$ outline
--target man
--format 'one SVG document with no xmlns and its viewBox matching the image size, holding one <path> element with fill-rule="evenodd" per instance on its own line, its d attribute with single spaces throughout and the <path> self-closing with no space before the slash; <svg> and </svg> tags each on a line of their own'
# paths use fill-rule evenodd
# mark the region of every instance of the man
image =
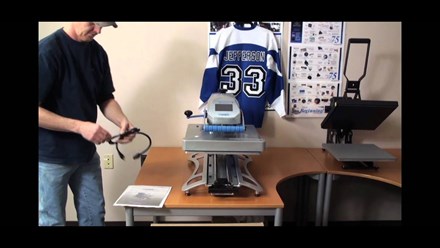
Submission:
<svg viewBox="0 0 440 248">
<path fill-rule="evenodd" d="M 117 27 L 116 22 L 73 22 L 39 41 L 39 226 L 65 225 L 65 210 L 67 198 L 67 187 L 70 186 L 74 196 L 74 202 L 80 226 L 104 226 L 105 204 L 103 192 L 100 158 L 96 151 L 96 144 L 101 144 L 110 139 L 112 135 L 97 123 L 97 105 L 105 117 L 119 127 L 121 133 L 134 127 L 123 112 L 120 106 L 113 96 L 114 89 L 107 54 L 100 44 L 94 40 L 94 36 L 101 33 L 102 28 L 109 26 Z M 121 143 L 127 143 L 133 140 L 134 134 L 117 141 Z"/>
</svg>

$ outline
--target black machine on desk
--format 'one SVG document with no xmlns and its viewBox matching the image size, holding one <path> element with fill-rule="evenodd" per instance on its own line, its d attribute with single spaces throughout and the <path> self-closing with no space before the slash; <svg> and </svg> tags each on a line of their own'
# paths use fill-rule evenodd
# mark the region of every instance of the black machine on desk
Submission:
<svg viewBox="0 0 440 248">
<path fill-rule="evenodd" d="M 265 140 L 260 137 L 253 125 L 245 125 L 243 115 L 238 102 L 233 95 L 224 93 L 214 93 L 208 100 L 204 114 L 193 116 L 190 110 L 185 111 L 186 118 L 200 117 L 204 118 L 204 124 L 189 124 L 183 142 L 183 149 L 187 152 L 192 153 L 189 160 L 193 162 L 195 166 L 194 172 L 184 184 L 182 188 L 186 195 L 190 195 L 190 190 L 196 187 L 203 185 L 207 186 L 210 194 L 218 196 L 222 196 L 235 195 L 240 187 L 244 186 L 253 190 L 258 197 L 262 191 L 262 187 L 251 175 L 247 168 L 248 164 L 252 161 L 248 154 L 259 154 L 265 149 Z M 202 167 L 200 167 L 200 159 L 202 162 Z"/>
<path fill-rule="evenodd" d="M 375 130 L 398 106 L 398 101 L 383 101 L 361 100 L 360 89 L 360 82 L 365 77 L 367 68 L 371 39 L 363 38 L 350 38 L 348 43 L 344 69 L 344 76 L 346 79 L 346 88 L 343 97 L 336 97 L 332 98 L 329 108 L 326 108 L 327 115 L 321 123 L 321 127 L 327 130 L 326 144 L 323 144 L 323 148 L 328 150 L 338 161 L 344 161 L 343 169 L 378 169 L 378 167 L 374 166 L 373 161 L 377 161 L 396 160 L 393 156 L 374 145 L 370 144 L 351 145 L 352 143 L 353 130 Z M 366 45 L 366 53 L 363 73 L 358 80 L 351 80 L 347 78 L 346 73 L 350 49 L 351 44 Z M 355 94 L 350 98 L 348 94 Z"/>
</svg>

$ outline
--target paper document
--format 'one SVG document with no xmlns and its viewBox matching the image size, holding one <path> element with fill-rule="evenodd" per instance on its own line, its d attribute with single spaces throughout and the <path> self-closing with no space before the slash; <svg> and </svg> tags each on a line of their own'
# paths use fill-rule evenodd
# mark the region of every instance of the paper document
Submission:
<svg viewBox="0 0 440 248">
<path fill-rule="evenodd" d="M 126 189 L 117 200 L 114 204 L 114 206 L 127 206 L 134 207 L 157 208 L 162 208 L 164 203 L 168 196 L 171 190 L 172 186 L 161 186 L 139 185 L 129 185 Z"/>
</svg>

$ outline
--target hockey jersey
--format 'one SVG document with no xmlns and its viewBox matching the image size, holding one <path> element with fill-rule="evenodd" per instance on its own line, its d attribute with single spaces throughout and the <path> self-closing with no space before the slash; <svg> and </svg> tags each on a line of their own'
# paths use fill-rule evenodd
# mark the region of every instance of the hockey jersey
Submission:
<svg viewBox="0 0 440 248">
<path fill-rule="evenodd" d="M 217 92 L 221 89 L 227 90 L 227 93 L 232 93 L 238 101 L 243 112 L 245 124 L 251 124 L 258 128 L 262 126 L 266 103 L 269 103 L 274 110 L 281 116 L 285 116 L 284 95 L 284 84 L 283 77 L 281 72 L 280 57 L 276 39 L 273 33 L 269 30 L 252 23 L 251 27 L 244 27 L 236 25 L 221 29 L 216 35 L 210 47 L 209 56 L 204 73 L 200 97 L 200 109 L 203 109 L 211 94 Z"/>
</svg>

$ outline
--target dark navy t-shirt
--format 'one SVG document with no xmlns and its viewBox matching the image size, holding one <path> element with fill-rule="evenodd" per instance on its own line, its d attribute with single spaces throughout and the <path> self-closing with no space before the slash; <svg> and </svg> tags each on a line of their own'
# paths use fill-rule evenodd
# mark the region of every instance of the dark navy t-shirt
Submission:
<svg viewBox="0 0 440 248">
<path fill-rule="evenodd" d="M 40 106 L 61 116 L 85 121 L 96 122 L 97 118 L 97 105 L 98 105 L 113 97 L 114 88 L 107 55 L 104 49 L 94 40 L 90 42 L 78 42 L 70 38 L 62 28 L 39 41 L 39 100 Z M 96 145 L 84 139 L 80 134 L 54 131 L 39 127 L 39 161 L 51 163 L 72 164 L 86 162 L 90 160 L 96 151 Z"/>
</svg>

